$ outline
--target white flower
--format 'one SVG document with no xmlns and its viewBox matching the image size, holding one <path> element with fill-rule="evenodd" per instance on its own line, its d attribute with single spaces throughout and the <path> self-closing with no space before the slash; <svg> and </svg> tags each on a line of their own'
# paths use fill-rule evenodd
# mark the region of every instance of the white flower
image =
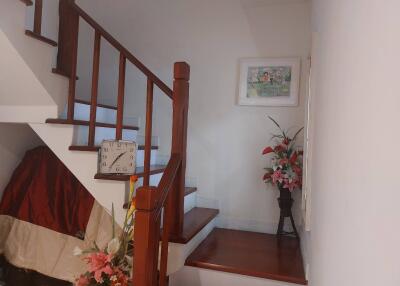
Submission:
<svg viewBox="0 0 400 286">
<path fill-rule="evenodd" d="M 118 280 L 118 279 L 116 275 L 112 275 L 114 276 L 111 276 L 110 280 L 114 282 Z"/>
<path fill-rule="evenodd" d="M 76 256 L 81 256 L 83 253 L 82 249 L 77 246 L 73 249 L 73 255 Z"/>
<path fill-rule="evenodd" d="M 112 239 L 108 244 L 107 248 L 107 252 L 108 254 L 112 254 L 113 255 L 117 253 L 120 247 L 120 243 L 118 239 L 116 238 Z"/>
</svg>

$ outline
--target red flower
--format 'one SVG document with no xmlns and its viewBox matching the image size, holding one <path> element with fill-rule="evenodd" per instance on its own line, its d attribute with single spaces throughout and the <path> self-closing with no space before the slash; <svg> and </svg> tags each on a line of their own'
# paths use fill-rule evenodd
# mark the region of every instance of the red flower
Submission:
<svg viewBox="0 0 400 286">
<path fill-rule="evenodd" d="M 294 164 L 292 166 L 293 171 L 297 174 L 296 175 L 300 177 L 302 173 L 302 169 L 298 166 Z"/>
<path fill-rule="evenodd" d="M 90 256 L 86 258 L 87 262 L 89 265 L 90 272 L 94 273 L 94 277 L 97 283 L 98 282 L 102 282 L 102 274 L 104 273 L 110 275 L 113 273 L 113 272 L 109 264 L 111 261 L 111 255 L 108 255 L 102 252 L 98 252 L 100 253 L 94 253 L 90 255 Z"/>
<path fill-rule="evenodd" d="M 286 158 L 281 159 L 279 161 L 279 165 L 283 166 L 289 163 L 289 160 Z"/>
<path fill-rule="evenodd" d="M 288 138 L 286 138 L 281 142 L 285 145 L 289 145 L 289 144 L 291 140 Z"/>
<path fill-rule="evenodd" d="M 89 279 L 85 276 L 84 277 L 83 275 L 79 277 L 76 281 L 76 286 L 86 286 L 90 284 L 90 283 Z"/>
<path fill-rule="evenodd" d="M 277 154 L 278 153 L 286 150 L 287 148 L 288 147 L 282 144 L 278 145 L 274 148 L 274 150 Z"/>
<path fill-rule="evenodd" d="M 272 179 L 271 178 L 272 174 L 270 173 L 265 173 L 263 177 L 264 182 L 266 180 Z"/>
<path fill-rule="evenodd" d="M 283 187 L 286 188 L 287 188 L 292 192 L 294 189 L 299 188 L 300 188 L 299 181 L 295 180 L 293 180 L 290 182 L 287 180 L 285 180 Z"/>
<path fill-rule="evenodd" d="M 290 163 L 293 164 L 295 163 L 298 157 L 298 156 L 297 152 L 293 152 L 293 154 L 292 154 L 290 159 Z"/>
<path fill-rule="evenodd" d="M 276 170 L 272 175 L 271 177 L 274 184 L 278 183 L 276 182 L 282 183 L 283 179 L 283 175 L 281 171 L 282 170 Z"/>
<path fill-rule="evenodd" d="M 264 155 L 270 153 L 274 151 L 272 148 L 273 147 L 267 147 L 263 150 L 262 154 Z"/>
</svg>

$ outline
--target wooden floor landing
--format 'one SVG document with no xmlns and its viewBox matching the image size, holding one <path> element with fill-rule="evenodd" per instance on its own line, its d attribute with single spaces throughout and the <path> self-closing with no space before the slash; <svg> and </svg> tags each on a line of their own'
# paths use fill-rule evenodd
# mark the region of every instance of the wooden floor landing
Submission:
<svg viewBox="0 0 400 286">
<path fill-rule="evenodd" d="M 305 277 L 299 240 L 289 237 L 283 237 L 280 239 L 275 235 L 260 233 L 215 228 L 210 234 L 186 260 L 186 265 L 191 266 L 257 277 L 300 284 L 307 285 L 307 281 Z"/>
</svg>

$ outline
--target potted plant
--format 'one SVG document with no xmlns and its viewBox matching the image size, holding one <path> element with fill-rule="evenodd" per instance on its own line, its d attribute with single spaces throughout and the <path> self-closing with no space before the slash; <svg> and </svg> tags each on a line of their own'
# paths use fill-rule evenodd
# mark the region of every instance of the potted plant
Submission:
<svg viewBox="0 0 400 286">
<path fill-rule="evenodd" d="M 301 189 L 302 185 L 302 151 L 296 148 L 296 141 L 297 137 L 303 129 L 303 127 L 298 130 L 293 136 L 289 136 L 290 131 L 282 129 L 280 125 L 272 117 L 268 116 L 269 119 L 276 125 L 280 132 L 272 135 L 271 140 L 275 143 L 271 146 L 267 146 L 263 151 L 262 154 L 271 156 L 271 166 L 267 168 L 263 178 L 264 182 L 277 186 L 280 192 L 280 196 L 278 199 L 280 210 L 280 216 L 277 233 L 279 235 L 293 235 L 299 237 L 294 221 L 291 209 L 292 209 L 293 201 L 291 194 L 293 191 Z M 286 217 L 290 218 L 293 230 L 292 232 L 285 232 L 283 229 L 284 221 Z"/>
<path fill-rule="evenodd" d="M 133 248 L 130 242 L 131 242 L 133 238 L 134 216 L 136 208 L 135 207 L 134 185 L 137 180 L 137 176 L 131 176 L 130 181 L 130 193 L 129 197 L 130 205 L 126 213 L 124 224 L 120 235 L 116 235 L 114 215 L 114 208 L 112 208 L 112 217 L 113 221 L 112 238 L 108 244 L 104 249 L 100 249 L 94 241 L 93 244 L 93 248 L 86 250 L 82 250 L 77 247 L 74 250 L 74 255 L 78 256 L 82 256 L 84 261 L 88 264 L 88 270 L 77 279 L 75 285 L 80 286 L 95 286 L 99 285 L 104 286 L 125 286 L 132 285 L 133 259 Z"/>
</svg>

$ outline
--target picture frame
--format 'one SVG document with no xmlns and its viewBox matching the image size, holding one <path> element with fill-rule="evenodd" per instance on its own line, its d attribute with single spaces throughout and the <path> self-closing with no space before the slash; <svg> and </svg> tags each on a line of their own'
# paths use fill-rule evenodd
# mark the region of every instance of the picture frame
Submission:
<svg viewBox="0 0 400 286">
<path fill-rule="evenodd" d="M 239 81 L 238 104 L 248 106 L 269 106 L 273 107 L 298 106 L 299 98 L 300 72 L 301 58 L 245 58 L 239 60 Z"/>
</svg>

